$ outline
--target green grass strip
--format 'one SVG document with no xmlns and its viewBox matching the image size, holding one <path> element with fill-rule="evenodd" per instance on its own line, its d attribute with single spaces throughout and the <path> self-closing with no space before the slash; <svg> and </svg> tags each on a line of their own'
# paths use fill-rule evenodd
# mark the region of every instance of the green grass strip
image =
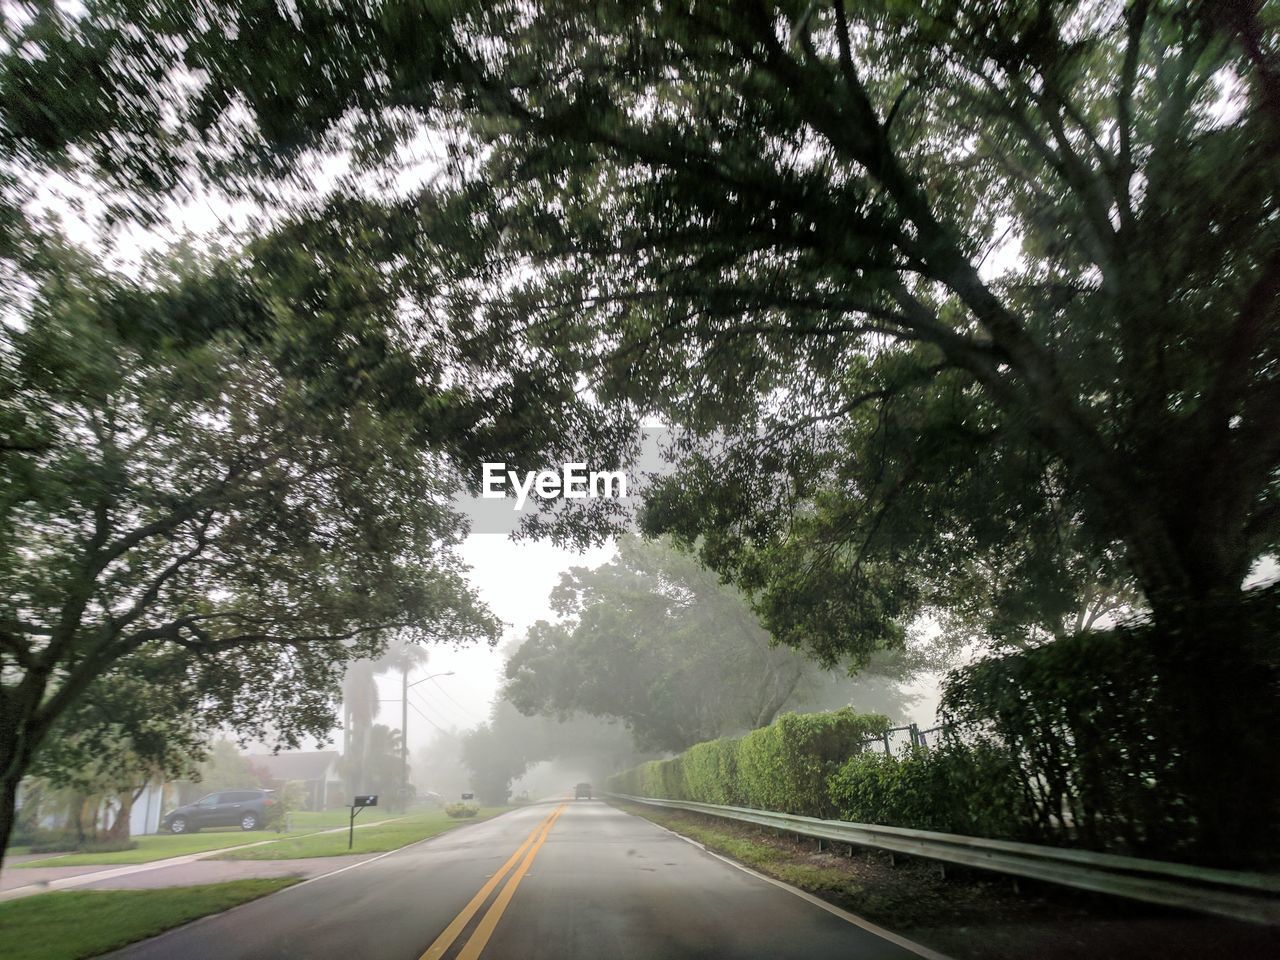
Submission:
<svg viewBox="0 0 1280 960">
<path fill-rule="evenodd" d="M 851 896 L 862 891 L 862 887 L 842 871 L 802 862 L 797 862 L 800 858 L 769 845 L 695 822 L 689 818 L 674 816 L 638 805 L 622 803 L 614 803 L 620 809 L 656 823 L 699 842 L 709 849 L 727 856 L 768 875 L 802 889 L 816 893 L 833 892 Z"/>
<path fill-rule="evenodd" d="M 13 869 L 94 865 L 127 865 L 149 862 L 222 848 L 304 835 L 347 825 L 348 812 L 344 809 L 317 812 L 305 811 L 291 814 L 291 832 L 281 835 L 272 829 L 246 832 L 235 826 L 179 835 L 163 834 L 136 836 L 137 847 L 133 850 L 92 853 L 52 854 L 47 858 L 14 865 Z M 399 815 L 388 812 L 367 811 L 358 818 L 357 823 L 367 823 L 385 820 Z M 8 855 L 18 855 L 20 848 L 10 848 Z"/>
<path fill-rule="evenodd" d="M 92 865 L 125 865 L 143 863 L 275 838 L 275 833 L 255 831 L 246 832 L 238 829 L 233 832 L 203 833 L 184 835 L 148 835 L 135 838 L 138 846 L 130 850 L 100 853 L 80 853 L 52 855 L 48 858 L 15 865 L 14 869 Z"/>
<path fill-rule="evenodd" d="M 474 819 L 454 819 L 439 811 L 412 814 L 398 820 L 356 830 L 353 849 L 349 850 L 347 832 L 317 834 L 278 841 L 271 844 L 231 851 L 218 855 L 214 859 L 245 860 L 267 860 L 298 859 L 372 853 L 389 851 L 463 825 L 490 818 L 506 811 L 510 807 L 484 807 Z"/>
<path fill-rule="evenodd" d="M 245 879 L 216 884 L 148 890 L 103 890 L 56 892 L 0 903 L 0 956 L 8 960 L 75 960 L 92 957 L 154 935 L 212 913 L 216 913 L 296 884 L 297 878 Z"/>
</svg>

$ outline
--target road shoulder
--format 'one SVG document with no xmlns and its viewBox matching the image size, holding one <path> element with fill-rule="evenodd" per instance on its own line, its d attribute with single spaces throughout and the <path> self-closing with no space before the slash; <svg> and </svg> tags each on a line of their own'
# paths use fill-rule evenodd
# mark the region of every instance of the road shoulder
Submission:
<svg viewBox="0 0 1280 960">
<path fill-rule="evenodd" d="M 1099 956 L 1125 956 L 1127 960 L 1200 960 L 1203 956 L 1232 955 L 1236 960 L 1280 956 L 1280 930 L 1050 887 L 970 870 L 945 869 L 935 862 L 828 844 L 820 851 L 816 841 L 689 812 L 611 801 L 617 808 L 660 825 L 722 857 L 795 888 L 919 944 L 960 960 L 1022 960 L 1029 955 L 1046 960 Z"/>
</svg>

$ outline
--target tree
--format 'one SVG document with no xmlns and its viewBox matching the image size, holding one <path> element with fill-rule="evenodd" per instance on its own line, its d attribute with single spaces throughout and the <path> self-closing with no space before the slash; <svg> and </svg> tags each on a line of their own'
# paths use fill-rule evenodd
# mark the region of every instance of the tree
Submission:
<svg viewBox="0 0 1280 960">
<path fill-rule="evenodd" d="M 380 796 L 383 804 L 396 811 L 405 809 L 402 795 L 401 732 L 382 724 L 374 724 L 363 739 L 362 751 L 358 753 L 344 752 L 340 766 L 342 774 L 348 782 L 359 783 L 361 791 Z"/>
<path fill-rule="evenodd" d="M 1113 550 L 1164 633 L 1168 696 L 1189 705 L 1181 752 L 1203 790 L 1193 805 L 1209 846 L 1238 850 L 1249 811 L 1211 784 L 1237 782 L 1236 797 L 1267 793 L 1268 743 L 1275 670 L 1270 638 L 1238 630 L 1243 579 L 1280 533 L 1277 195 L 1280 94 L 1271 8 L 1254 0 L 1181 3 L 965 2 L 595 3 L 511 2 L 428 7 L 393 3 L 335 16 L 327 5 L 213 5 L 199 22 L 133 2 L 90 3 L 81 18 L 46 11 L 10 47 L 5 136 L 42 164 L 79 147 L 114 184 L 177 184 L 197 165 L 231 183 L 282 175 L 305 151 L 355 144 L 357 160 L 386 173 L 399 148 L 428 127 L 447 138 L 448 176 L 394 209 L 421 224 L 419 302 L 474 333 L 475 359 L 502 398 L 541 383 L 538 399 L 572 398 L 585 379 L 615 425 L 636 408 L 661 413 L 703 437 L 720 428 L 748 437 L 771 422 L 835 421 L 914 402 L 923 383 L 981 396 L 1005 454 L 1033 453 L 1048 486 L 1062 488 L 1089 544 Z M 855 594 L 839 578 L 836 606 L 870 629 L 912 606 L 882 563 Z M 829 490 L 861 505 L 873 525 L 896 486 Z M 250 35 L 279 57 L 244 58 L 237 40 Z M 753 517 L 725 515 L 723 525 L 749 542 Z M 182 95 L 182 71 L 201 70 L 207 81 Z M 835 546 L 856 557 L 862 528 Z M 576 407 L 563 432 L 595 422 Z M 944 524 L 930 546 L 956 537 Z"/>
<path fill-rule="evenodd" d="M 278 741 L 295 747 L 301 734 L 327 735 L 343 663 L 380 653 L 391 630 L 413 639 L 493 635 L 494 621 L 470 595 L 453 552 L 461 522 L 443 506 L 450 482 L 438 458 L 417 444 L 423 433 L 375 396 L 375 389 L 348 387 L 341 378 L 364 367 L 369 381 L 414 361 L 391 349 L 377 313 L 344 310 L 349 357 L 326 355 L 329 344 L 295 326 L 298 288 L 312 283 L 303 271 L 256 278 L 246 263 L 188 255 L 157 262 L 136 282 L 103 273 L 68 246 L 45 237 L 33 249 L 26 264 L 32 285 L 20 320 L 0 330 L 0 422 L 4 425 L 0 495 L 0 694 L 0 844 L 9 835 L 16 787 L 65 717 L 120 675 L 157 690 L 176 726 L 192 720 L 261 738 L 270 724 Z M 372 344 L 383 347 L 380 361 L 359 354 Z M 329 283 L 329 297 L 351 296 L 353 291 Z"/>
<path fill-rule="evenodd" d="M 471 772 L 471 785 L 482 803 L 488 805 L 506 805 L 510 794 L 510 783 L 525 772 L 530 763 L 541 758 L 543 744 L 539 742 L 535 747 L 526 738 L 513 734 L 504 721 L 504 715 L 515 714 L 515 710 L 503 700 L 494 704 L 491 720 L 466 734 L 462 739 L 461 754 L 463 763 Z"/>
<path fill-rule="evenodd" d="M 420 746 L 413 757 L 410 782 L 417 787 L 419 792 L 434 793 L 447 800 L 456 800 L 470 785 L 471 775 L 461 760 L 461 749 L 462 737 L 456 731 L 439 729 L 432 733 L 428 742 Z"/>
<path fill-rule="evenodd" d="M 648 756 L 638 750 L 629 732 L 622 725 L 582 714 L 562 718 L 523 715 L 510 701 L 499 699 L 493 705 L 489 721 L 461 737 L 461 758 L 471 773 L 470 783 L 483 803 L 500 806 L 508 801 L 511 783 L 524 775 L 530 767 L 545 761 L 575 762 L 583 768 L 596 770 L 601 776 L 627 768 Z"/>
<path fill-rule="evenodd" d="M 148 786 L 197 775 L 209 757 L 208 735 L 198 722 L 198 711 L 183 684 L 153 683 L 149 673 L 156 668 L 144 655 L 119 662 L 90 685 L 87 695 L 74 702 L 60 715 L 29 768 L 29 774 L 57 788 L 74 791 L 82 809 L 90 806 L 96 811 L 102 800 L 113 801 L 114 815 L 106 830 L 111 838 L 127 839 L 133 803 Z M 85 824 L 78 813 L 75 820 L 83 841 Z M 250 773 L 248 786 L 257 785 Z"/>
<path fill-rule="evenodd" d="M 378 676 L 394 670 L 403 674 L 427 661 L 427 649 L 397 637 L 389 643 L 384 653 L 376 660 L 358 660 L 348 664 L 342 683 L 342 696 L 344 719 L 344 752 L 347 759 L 348 785 L 352 794 L 370 792 L 363 774 L 363 758 L 368 750 L 368 741 L 374 720 L 380 712 L 377 681 Z"/>
<path fill-rule="evenodd" d="M 762 622 L 777 638 L 830 664 L 847 655 L 859 666 L 880 652 L 900 650 L 923 616 L 941 629 L 945 646 L 1027 645 L 1091 627 L 1103 616 L 1134 616 L 1144 605 L 1121 551 L 1083 523 L 1081 497 L 1065 483 L 1060 468 L 1026 443 L 1024 437 L 998 426 L 998 416 L 969 383 L 945 375 L 899 389 L 891 402 L 818 424 L 793 409 L 769 413 L 760 431 L 742 431 L 711 446 L 685 441 L 678 473 L 657 480 L 641 511 L 642 527 L 651 535 L 667 534 L 748 593 Z M 885 357 L 867 374 L 887 393 L 909 357 Z"/>
<path fill-rule="evenodd" d="M 210 747 L 207 755 L 195 771 L 194 782 L 199 785 L 200 795 L 231 789 L 257 788 L 263 785 L 263 776 L 240 750 L 234 741 L 219 737 Z M 184 802 L 191 802 L 199 798 L 193 796 L 184 798 Z"/>
<path fill-rule="evenodd" d="M 619 539 L 617 558 L 594 569 L 572 568 L 553 592 L 552 607 L 563 619 L 557 623 L 538 622 L 508 660 L 503 695 L 524 713 L 566 718 L 578 712 L 624 721 L 642 749 L 680 751 L 695 743 L 768 725 L 784 707 L 810 703 L 824 686 L 823 671 L 796 650 L 777 645 L 759 623 L 741 594 L 669 544 L 630 536 Z"/>
<path fill-rule="evenodd" d="M 726 423 L 757 410 L 762 390 L 832 372 L 863 383 L 869 345 L 897 356 L 917 344 L 927 365 L 904 364 L 906 382 L 950 375 L 971 386 L 1086 494 L 1089 523 L 1114 530 L 1158 617 L 1231 595 L 1276 532 L 1275 309 L 1280 283 L 1272 212 L 1278 92 L 1264 16 L 1255 5 L 1138 3 L 1107 9 L 1078 4 L 845 3 L 595 5 L 562 0 L 522 17 L 501 4 L 458 4 L 447 12 L 394 5 L 332 17 L 323 4 L 301 4 L 295 18 L 273 8 L 218 4 L 215 30 L 130 2 L 90 3 L 83 18 L 46 12 L 19 36 L 59 53 L 45 62 L 10 54 L 9 139 L 29 157 L 46 157 L 71 143 L 104 144 L 110 122 L 128 122 L 146 149 L 126 150 L 98 164 L 114 181 L 175 183 L 196 161 L 251 176 L 284 173 L 305 148 L 331 144 L 356 112 L 358 159 L 380 165 L 421 127 L 388 109 L 465 134 L 453 143 L 456 186 L 427 187 L 412 215 L 426 218 L 442 257 L 432 278 L 443 308 L 470 316 L 478 300 L 500 322 L 526 316 L 537 350 L 508 374 L 591 365 L 606 397 L 660 398 L 682 421 Z M 108 47 L 121 58 L 97 76 L 107 104 L 130 103 L 129 117 L 100 118 L 88 102 L 78 127 L 35 84 L 83 92 L 84 66 Z M 173 80 L 179 58 L 211 79 L 176 105 L 161 81 Z M 229 167 L 224 156 L 178 158 L 186 141 L 216 134 L 243 166 Z M 288 59 L 244 60 L 235 38 L 253 35 Z M 495 290 L 492 280 L 517 262 L 538 268 L 523 282 Z M 1005 269 L 978 269 L 1007 238 L 1018 252 Z M 233 101 L 253 122 L 221 130 Z M 167 150 L 157 132 L 166 120 L 180 132 Z M 882 387 L 853 407 L 886 400 Z"/>
</svg>

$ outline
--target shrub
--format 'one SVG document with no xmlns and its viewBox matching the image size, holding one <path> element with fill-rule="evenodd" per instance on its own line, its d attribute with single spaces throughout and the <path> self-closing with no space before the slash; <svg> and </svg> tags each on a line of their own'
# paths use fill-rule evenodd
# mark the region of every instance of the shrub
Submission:
<svg viewBox="0 0 1280 960">
<path fill-rule="evenodd" d="M 32 853 L 56 853 L 74 851 L 78 845 L 78 834 L 73 830 L 52 830 L 36 829 L 25 831 L 15 831 L 10 841 L 10 846 L 22 846 L 29 847 Z"/>
<path fill-rule="evenodd" d="M 88 840 L 79 848 L 79 852 L 90 853 L 104 853 L 117 852 L 135 849 L 139 846 L 137 841 L 129 838 L 105 838 Z"/>
<path fill-rule="evenodd" d="M 450 817 L 459 819 L 475 817 L 479 813 L 479 808 L 473 805 L 462 802 L 447 804 L 444 808 L 445 813 Z"/>
<path fill-rule="evenodd" d="M 1020 839 L 1030 835 L 1030 823 L 1022 814 L 1021 793 L 1016 768 L 1009 753 L 986 743 L 967 745 L 951 740 L 932 750 L 917 748 L 898 758 L 871 751 L 849 759 L 829 778 L 830 797 L 839 817 L 849 821 L 997 838 Z"/>
<path fill-rule="evenodd" d="M 1280 583 L 1191 606 L 1176 616 L 1081 633 L 1004 656 L 987 659 L 952 673 L 943 688 L 942 715 L 972 737 L 982 737 L 1014 758 L 1021 789 L 1020 812 L 1041 840 L 1125 854 L 1272 870 L 1280 863 L 1280 764 L 1275 763 L 1275 731 L 1280 718 L 1280 664 L 1274 640 L 1280 633 Z"/>
<path fill-rule="evenodd" d="M 86 853 L 107 853 L 135 849 L 138 845 L 136 841 L 129 838 L 103 838 L 99 839 L 89 838 L 80 844 L 74 831 L 40 831 L 28 845 L 31 853 L 36 854 L 73 852 Z"/>
<path fill-rule="evenodd" d="M 950 674 L 944 687 L 943 710 L 948 720 L 1011 756 L 1020 788 L 1016 806 L 1039 841 L 1141 855 L 1180 855 L 1195 830 L 1188 810 L 1186 776 L 1180 765 L 1185 752 L 1177 749 L 1179 716 L 1163 693 L 1159 649 L 1162 639 L 1146 626 L 1078 634 L 1041 647 L 983 661 Z M 1258 821 L 1270 824 L 1271 817 L 1263 814 Z"/>
<path fill-rule="evenodd" d="M 684 784 L 689 798 L 701 802 L 725 805 L 740 805 L 743 801 L 737 778 L 737 754 L 740 744 L 739 739 L 720 739 L 694 745 L 681 756 Z"/>
<path fill-rule="evenodd" d="M 808 714 L 783 713 L 771 726 L 752 731 L 739 741 L 736 772 L 741 799 L 747 806 L 788 813 L 824 817 L 835 813 L 826 782 L 842 762 L 861 751 L 861 743 L 890 727 L 888 719 L 878 714 L 859 714 L 846 707 L 835 712 Z"/>
<path fill-rule="evenodd" d="M 834 813 L 826 781 L 844 760 L 861 750 L 861 743 L 887 729 L 890 721 L 878 714 L 859 714 L 848 708 L 826 713 L 781 715 L 771 726 L 754 731 L 738 739 L 724 739 L 697 744 L 675 759 L 649 762 L 610 778 L 607 787 L 614 792 L 641 796 L 753 807 L 825 817 Z"/>
</svg>

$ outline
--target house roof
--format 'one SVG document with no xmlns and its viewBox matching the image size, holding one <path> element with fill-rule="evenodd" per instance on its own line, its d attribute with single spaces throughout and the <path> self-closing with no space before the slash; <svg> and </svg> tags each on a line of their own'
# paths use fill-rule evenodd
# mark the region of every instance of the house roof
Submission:
<svg viewBox="0 0 1280 960">
<path fill-rule="evenodd" d="M 258 770 L 264 771 L 269 779 L 285 781 L 293 780 L 312 781 L 322 781 L 330 779 L 331 768 L 339 758 L 338 751 L 294 751 L 268 755 L 250 755 L 245 758 Z"/>
</svg>

